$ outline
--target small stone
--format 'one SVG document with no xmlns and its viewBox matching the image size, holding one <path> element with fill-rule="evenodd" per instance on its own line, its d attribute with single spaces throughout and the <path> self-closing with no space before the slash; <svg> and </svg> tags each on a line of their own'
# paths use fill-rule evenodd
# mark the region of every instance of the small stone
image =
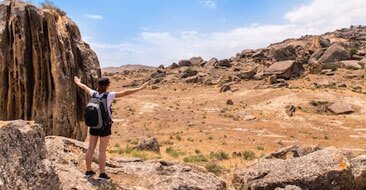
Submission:
<svg viewBox="0 0 366 190">
<path fill-rule="evenodd" d="M 228 99 L 226 103 L 228 105 L 234 105 L 234 102 L 230 99 Z"/>
</svg>

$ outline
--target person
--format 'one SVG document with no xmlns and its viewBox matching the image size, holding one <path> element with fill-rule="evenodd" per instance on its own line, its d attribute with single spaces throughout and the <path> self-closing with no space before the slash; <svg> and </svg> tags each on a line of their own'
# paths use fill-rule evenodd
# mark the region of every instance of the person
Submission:
<svg viewBox="0 0 366 190">
<path fill-rule="evenodd" d="M 99 138 L 99 173 L 100 171 L 99 180 L 107 180 L 111 178 L 106 174 L 105 170 L 106 160 L 106 152 L 111 132 L 112 125 L 107 126 L 100 129 L 90 129 L 89 132 L 90 137 L 89 138 L 89 144 L 88 149 L 85 156 L 86 162 L 86 174 L 85 172 L 86 177 L 91 177 L 97 174 L 93 171 L 91 166 L 94 152 Z M 114 98 L 120 98 L 137 92 L 143 89 L 148 85 L 149 81 L 144 83 L 141 87 L 127 90 L 119 92 L 108 92 L 108 87 L 109 89 L 110 82 L 108 78 L 100 78 L 98 81 L 98 86 L 97 91 L 90 88 L 86 85 L 81 82 L 80 78 L 76 76 L 74 78 L 74 83 L 82 89 L 88 94 L 92 97 L 93 96 L 100 98 L 106 93 L 108 93 L 107 98 L 107 108 L 109 116 L 112 118 L 111 107 Z"/>
</svg>

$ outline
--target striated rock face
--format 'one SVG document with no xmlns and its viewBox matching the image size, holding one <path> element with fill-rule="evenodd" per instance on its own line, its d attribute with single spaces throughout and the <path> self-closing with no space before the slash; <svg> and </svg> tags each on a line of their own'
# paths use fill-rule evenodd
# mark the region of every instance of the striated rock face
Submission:
<svg viewBox="0 0 366 190">
<path fill-rule="evenodd" d="M 0 127 L 0 190 L 27 189 L 50 189 L 48 190 L 60 189 L 59 179 L 51 163 L 47 158 L 45 144 L 45 135 L 40 125 L 38 125 L 22 121 L 17 121 L 8 123 Z"/>
<path fill-rule="evenodd" d="M 86 101 L 86 95 L 78 92 L 72 80 L 74 75 L 80 76 L 85 83 L 91 87 L 100 75 L 99 63 L 96 54 L 90 49 L 89 45 L 82 41 L 79 30 L 75 23 L 65 16 L 63 12 L 50 6 L 41 9 L 26 3 L 6 1 L 0 4 L 0 100 L 0 120 L 10 120 L 19 119 L 32 120 L 44 124 L 46 135 L 59 135 L 83 140 L 86 136 L 86 128 L 82 127 L 81 121 L 83 116 L 83 108 Z"/>
<path fill-rule="evenodd" d="M 248 168 L 236 170 L 234 175 L 233 184 L 236 189 L 244 190 L 251 189 L 271 190 L 277 188 L 286 188 L 287 185 L 293 185 L 303 189 L 315 190 L 322 189 L 336 190 L 340 189 L 345 190 L 353 190 L 355 185 L 354 179 L 349 162 L 342 152 L 335 148 L 329 148 L 314 152 L 304 156 L 285 160 L 277 159 L 264 160 Z"/>
</svg>

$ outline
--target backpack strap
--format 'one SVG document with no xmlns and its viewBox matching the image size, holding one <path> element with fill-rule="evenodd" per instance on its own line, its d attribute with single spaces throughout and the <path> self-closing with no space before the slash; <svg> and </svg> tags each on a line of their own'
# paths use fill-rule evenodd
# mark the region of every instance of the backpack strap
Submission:
<svg viewBox="0 0 366 190">
<path fill-rule="evenodd" d="M 101 98 L 102 99 L 107 99 L 109 94 L 109 92 L 106 92 L 106 94 L 105 92 Z"/>
</svg>

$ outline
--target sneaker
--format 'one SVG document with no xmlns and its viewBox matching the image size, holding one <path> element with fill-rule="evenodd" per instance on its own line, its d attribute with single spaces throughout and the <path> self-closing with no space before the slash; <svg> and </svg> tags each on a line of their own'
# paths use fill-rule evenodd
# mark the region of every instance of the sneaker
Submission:
<svg viewBox="0 0 366 190">
<path fill-rule="evenodd" d="M 85 176 L 89 178 L 90 177 L 94 176 L 96 173 L 95 172 L 91 170 L 92 171 L 87 171 L 85 172 Z"/>
<path fill-rule="evenodd" d="M 110 178 L 106 173 L 102 173 L 99 175 L 99 179 L 102 180 L 109 180 Z"/>
</svg>

